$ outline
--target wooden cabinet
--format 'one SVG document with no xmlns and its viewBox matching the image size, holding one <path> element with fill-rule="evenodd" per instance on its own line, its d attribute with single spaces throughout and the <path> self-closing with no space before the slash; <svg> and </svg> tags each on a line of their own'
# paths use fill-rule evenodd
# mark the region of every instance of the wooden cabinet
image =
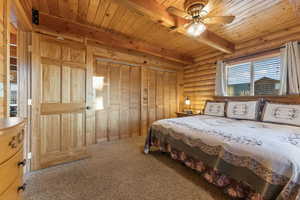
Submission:
<svg viewBox="0 0 300 200">
<path fill-rule="evenodd" d="M 0 120 L 0 173 L 0 200 L 17 200 L 21 199 L 22 194 L 21 194 L 25 187 L 22 180 L 23 176 L 23 168 L 27 162 L 24 159 L 23 151 L 24 135 L 24 128 L 25 124 L 23 120 L 19 118 L 9 118 Z"/>
</svg>

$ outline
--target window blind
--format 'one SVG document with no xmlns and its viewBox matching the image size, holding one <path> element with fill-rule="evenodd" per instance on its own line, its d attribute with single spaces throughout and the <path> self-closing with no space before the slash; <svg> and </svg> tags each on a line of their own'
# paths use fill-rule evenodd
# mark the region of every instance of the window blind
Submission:
<svg viewBox="0 0 300 200">
<path fill-rule="evenodd" d="M 279 93 L 280 81 L 280 68 L 281 66 L 280 57 L 276 57 L 272 58 L 266 59 L 259 61 L 257 61 L 253 63 L 254 73 L 254 90 L 255 95 L 276 95 Z"/>
<path fill-rule="evenodd" d="M 249 62 L 247 63 L 243 63 L 231 66 L 229 66 L 227 70 L 228 80 L 227 91 L 227 95 L 232 96 L 245 96 L 250 95 L 251 72 L 251 63 Z"/>
<path fill-rule="evenodd" d="M 241 84 L 246 83 L 250 83 L 251 79 L 251 63 L 243 63 L 239 64 L 231 66 L 228 67 L 228 85 Z"/>
<path fill-rule="evenodd" d="M 260 61 L 254 62 L 254 73 L 255 77 L 254 80 L 256 81 L 262 78 L 266 77 L 277 80 L 280 80 L 280 58 L 278 57 L 274 57 L 276 58 L 267 59 Z"/>
<path fill-rule="evenodd" d="M 232 96 L 257 95 L 278 95 L 280 86 L 280 74 L 281 62 L 280 57 L 274 57 L 270 58 L 251 62 L 240 63 L 232 66 L 227 66 L 227 95 Z"/>
</svg>

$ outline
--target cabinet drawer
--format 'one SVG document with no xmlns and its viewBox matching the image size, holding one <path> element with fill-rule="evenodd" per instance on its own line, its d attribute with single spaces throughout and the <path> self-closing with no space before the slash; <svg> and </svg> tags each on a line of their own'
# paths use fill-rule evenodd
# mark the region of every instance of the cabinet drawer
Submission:
<svg viewBox="0 0 300 200">
<path fill-rule="evenodd" d="M 6 191 L 9 187 L 18 177 L 22 177 L 23 171 L 24 160 L 23 155 L 23 150 L 21 150 L 14 156 L 6 162 L 1 165 L 0 166 L 0 195 Z"/>
<path fill-rule="evenodd" d="M 12 129 L 6 131 L 2 131 L 2 132 L 0 135 L 0 150 L 1 148 L 0 155 L 0 164 L 1 164 L 12 157 L 22 146 L 24 139 L 24 129 L 23 131 L 24 125 L 20 125 L 16 127 L 15 127 Z"/>
<path fill-rule="evenodd" d="M 24 184 L 23 183 L 22 178 L 17 178 L 13 184 L 11 185 L 10 186 L 1 196 L 0 194 L 0 200 L 20 200 L 22 199 L 22 195 L 23 189 L 22 191 L 20 187 Z"/>
</svg>

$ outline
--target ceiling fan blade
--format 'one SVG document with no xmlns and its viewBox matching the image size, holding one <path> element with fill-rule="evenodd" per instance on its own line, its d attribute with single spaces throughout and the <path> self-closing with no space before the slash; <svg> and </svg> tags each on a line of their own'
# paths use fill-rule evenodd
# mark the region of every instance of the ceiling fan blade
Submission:
<svg viewBox="0 0 300 200">
<path fill-rule="evenodd" d="M 203 19 L 203 23 L 208 24 L 228 24 L 232 23 L 235 18 L 235 16 L 213 16 L 211 17 L 207 17 Z"/>
<path fill-rule="evenodd" d="M 183 11 L 178 9 L 175 7 L 172 6 L 167 8 L 167 12 L 168 12 L 173 15 L 186 19 L 191 19 L 192 17 L 190 15 Z"/>
<path fill-rule="evenodd" d="M 189 27 L 187 26 L 189 26 L 194 22 L 190 22 L 188 23 L 183 26 L 185 29 Z"/>
</svg>

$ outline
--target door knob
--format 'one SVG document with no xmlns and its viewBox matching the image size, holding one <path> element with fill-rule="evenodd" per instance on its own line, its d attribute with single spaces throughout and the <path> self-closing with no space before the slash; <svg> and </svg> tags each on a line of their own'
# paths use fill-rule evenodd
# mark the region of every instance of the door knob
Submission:
<svg viewBox="0 0 300 200">
<path fill-rule="evenodd" d="M 19 162 L 18 165 L 19 167 L 22 166 L 24 167 L 26 164 L 26 159 L 24 159 L 24 160 Z"/>
<path fill-rule="evenodd" d="M 26 187 L 26 186 L 25 182 L 22 186 L 18 187 L 17 191 L 20 192 L 21 191 L 25 191 Z"/>
</svg>

